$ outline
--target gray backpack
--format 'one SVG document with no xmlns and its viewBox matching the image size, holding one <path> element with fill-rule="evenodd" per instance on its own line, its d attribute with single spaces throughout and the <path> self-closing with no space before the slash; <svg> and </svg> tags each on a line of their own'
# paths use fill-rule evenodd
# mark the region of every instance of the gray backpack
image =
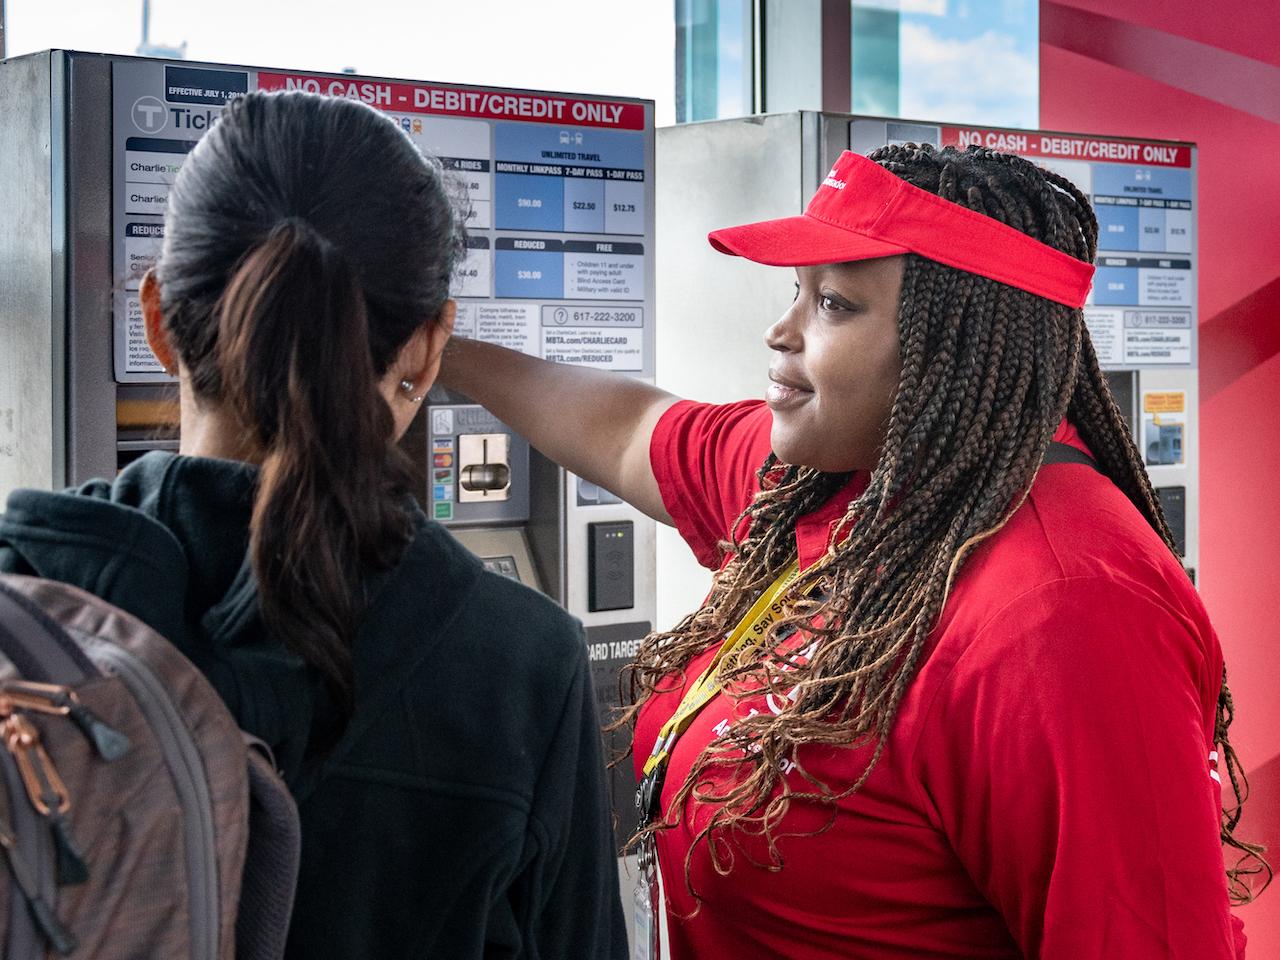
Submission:
<svg viewBox="0 0 1280 960">
<path fill-rule="evenodd" d="M 279 958 L 283 953 L 296 881 L 300 843 L 296 809 L 264 746 L 241 733 L 225 704 L 197 668 L 164 639 L 132 616 L 72 586 L 28 577 L 0 575 L 0 861 L 0 935 L 7 960 L 33 960 L 60 956 L 106 960 Z"/>
</svg>

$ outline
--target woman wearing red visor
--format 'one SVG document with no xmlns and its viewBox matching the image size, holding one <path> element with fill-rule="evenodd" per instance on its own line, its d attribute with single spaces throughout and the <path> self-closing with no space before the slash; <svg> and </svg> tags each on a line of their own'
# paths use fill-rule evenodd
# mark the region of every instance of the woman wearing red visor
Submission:
<svg viewBox="0 0 1280 960">
<path fill-rule="evenodd" d="M 671 958 L 983 958 L 1223 960 L 1243 955 L 1243 937 L 1228 905 L 1250 895 L 1238 856 L 1257 852 L 1233 837 L 1239 792 L 1223 814 L 1222 782 L 1239 783 L 1226 731 L 1231 711 L 1218 640 L 1184 570 L 1131 436 L 1106 386 L 1080 310 L 1089 289 L 1098 228 L 1086 198 L 1068 181 L 1011 155 L 903 145 L 840 158 L 802 216 L 713 232 L 717 250 L 795 269 L 795 303 L 764 334 L 773 355 L 766 400 L 716 406 L 683 401 L 638 381 L 553 365 L 476 342 L 456 343 L 442 380 L 479 400 L 558 461 L 677 529 L 716 577 L 704 605 L 672 629 L 646 638 L 634 667 L 634 752 L 644 829 L 640 858 L 661 870 Z M 637 910 L 660 907 L 641 887 Z"/>
</svg>

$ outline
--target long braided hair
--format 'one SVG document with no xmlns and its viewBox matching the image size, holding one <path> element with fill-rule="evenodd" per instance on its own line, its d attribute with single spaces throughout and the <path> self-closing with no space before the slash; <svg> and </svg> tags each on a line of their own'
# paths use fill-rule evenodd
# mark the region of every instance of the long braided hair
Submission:
<svg viewBox="0 0 1280 960">
<path fill-rule="evenodd" d="M 789 612 L 774 624 L 763 642 L 721 672 L 730 696 L 771 694 L 785 707 L 738 720 L 703 750 L 663 819 L 639 834 L 673 827 L 690 796 L 714 809 L 685 856 L 686 885 L 694 851 L 705 839 L 718 872 L 729 870 L 722 843 L 736 827 L 763 836 L 775 867 L 782 864 L 774 833 L 794 800 L 834 805 L 861 788 L 880 759 L 892 723 L 963 562 L 976 546 L 999 531 L 1025 499 L 1059 422 L 1068 417 L 1107 474 L 1176 555 L 1174 540 L 1129 429 L 1107 386 L 1080 310 L 914 255 L 906 256 L 898 320 L 902 370 L 880 457 L 865 489 L 836 524 L 826 556 L 799 575 L 788 590 Z M 850 477 L 780 462 L 772 453 L 759 472 L 761 490 L 732 529 L 741 532 L 723 546 L 734 558 L 718 573 L 706 603 L 671 630 L 647 636 L 624 682 L 632 704 L 615 726 L 632 723 L 642 704 L 731 628 L 770 584 L 795 560 L 795 521 L 825 503 Z M 1071 182 L 1022 158 L 976 147 L 962 151 L 907 144 L 878 149 L 869 157 L 911 184 L 991 217 L 1088 263 L 1096 257 L 1098 226 L 1088 200 Z M 1227 734 L 1233 707 L 1223 676 L 1215 732 L 1235 798 L 1221 814 L 1221 840 L 1242 856 L 1227 872 L 1233 902 L 1252 900 L 1249 876 L 1271 873 L 1258 847 L 1233 836 L 1248 787 Z M 848 784 L 836 787 L 808 778 L 813 790 L 796 791 L 780 773 L 788 760 L 805 773 L 795 751 L 811 743 L 872 748 Z M 801 658 L 786 638 L 798 628 L 815 641 Z M 739 772 L 722 787 L 709 775 L 718 768 Z"/>
</svg>

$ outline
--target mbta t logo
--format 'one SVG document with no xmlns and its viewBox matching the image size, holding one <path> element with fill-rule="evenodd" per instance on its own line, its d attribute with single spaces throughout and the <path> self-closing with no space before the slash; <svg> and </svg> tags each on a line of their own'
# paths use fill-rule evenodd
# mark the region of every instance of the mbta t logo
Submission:
<svg viewBox="0 0 1280 960">
<path fill-rule="evenodd" d="M 148 134 L 154 134 L 160 132 L 167 124 L 167 108 L 159 99 L 153 96 L 144 96 L 136 100 L 131 111 L 134 125 L 142 132 Z"/>
</svg>

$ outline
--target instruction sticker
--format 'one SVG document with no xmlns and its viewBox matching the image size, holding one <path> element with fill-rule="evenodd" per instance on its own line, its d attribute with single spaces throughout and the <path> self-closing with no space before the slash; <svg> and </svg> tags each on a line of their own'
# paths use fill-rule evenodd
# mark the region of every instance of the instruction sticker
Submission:
<svg viewBox="0 0 1280 960">
<path fill-rule="evenodd" d="M 633 372 L 641 370 L 643 365 L 644 330 L 634 328 L 604 329 L 598 328 L 549 327 L 543 329 L 543 358 L 565 364 L 584 365 L 612 371 Z"/>
<path fill-rule="evenodd" d="M 1143 394 L 1143 409 L 1146 414 L 1179 414 L 1185 412 L 1186 402 L 1186 394 L 1182 391 L 1166 391 L 1164 392 L 1147 392 Z"/>
<path fill-rule="evenodd" d="M 1101 366 L 1185 366 L 1191 364 L 1194 345 L 1191 310 L 1145 310 L 1088 306 L 1084 310 L 1085 319 Z"/>
<path fill-rule="evenodd" d="M 1101 308 L 1085 306 L 1083 313 L 1088 330 L 1101 366 L 1122 364 L 1124 359 L 1123 310 L 1116 308 Z"/>
<path fill-rule="evenodd" d="M 476 303 L 474 307 L 474 337 L 478 340 L 499 345 L 514 350 L 535 356 L 539 354 L 538 334 L 540 327 L 538 321 L 538 306 L 533 304 L 497 303 Z"/>
<path fill-rule="evenodd" d="M 163 367 L 152 351 L 146 337 L 144 320 L 139 296 L 135 293 L 129 293 L 125 298 L 127 337 L 125 348 L 128 367 L 131 371 L 164 375 Z"/>
</svg>

